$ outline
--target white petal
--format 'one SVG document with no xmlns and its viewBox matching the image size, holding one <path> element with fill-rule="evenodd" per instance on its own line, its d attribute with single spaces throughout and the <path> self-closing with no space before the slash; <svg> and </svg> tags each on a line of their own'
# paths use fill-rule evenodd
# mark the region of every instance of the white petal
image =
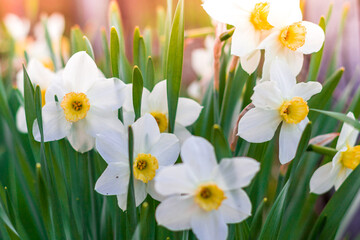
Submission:
<svg viewBox="0 0 360 240">
<path fill-rule="evenodd" d="M 118 113 L 114 111 L 106 111 L 101 109 L 97 109 L 97 108 L 93 106 L 89 110 L 85 119 L 87 123 L 88 128 L 87 130 L 92 137 L 96 137 L 96 135 L 101 133 L 105 131 L 119 130 L 120 131 L 125 132 L 125 128 L 121 122 L 118 118 Z"/>
<path fill-rule="evenodd" d="M 194 169 L 189 168 L 186 164 L 175 164 L 177 165 L 167 167 L 161 170 L 156 176 L 154 180 L 155 182 L 155 188 L 158 193 L 162 195 L 167 196 L 175 194 L 182 194 L 187 193 L 189 194 L 194 192 L 196 188 L 198 180 L 197 179 L 192 172 Z"/>
<path fill-rule="evenodd" d="M 63 76 L 64 85 L 66 89 L 70 92 L 82 92 L 84 93 L 88 91 L 98 78 L 98 69 L 93 59 L 84 51 L 80 52 L 76 52 L 69 60 L 66 65 L 64 69 Z"/>
<path fill-rule="evenodd" d="M 258 143 L 264 142 L 268 141 L 272 139 L 278 126 L 282 120 L 279 114 L 278 110 L 265 110 L 257 108 L 252 109 L 243 116 L 239 123 L 238 130 L 238 135 L 242 138 L 249 142 Z"/>
<path fill-rule="evenodd" d="M 58 140 L 63 138 L 68 135 L 70 130 L 71 124 L 66 121 L 64 113 L 61 107 L 56 103 L 47 103 L 42 109 L 42 116 L 43 126 L 44 140 L 45 142 Z M 33 126 L 33 133 L 35 141 L 41 141 L 41 137 L 39 129 L 37 120 L 35 120 Z"/>
<path fill-rule="evenodd" d="M 103 173 L 102 174 L 97 181 L 95 186 L 95 190 L 99 193 L 103 195 L 118 195 L 123 194 L 128 191 L 127 190 L 130 173 L 129 172 L 129 166 L 121 162 L 118 162 L 114 163 L 110 163 Z"/>
<path fill-rule="evenodd" d="M 279 59 L 275 59 L 272 63 L 270 67 L 270 80 L 276 82 L 281 91 L 283 96 L 285 96 L 289 94 L 294 86 L 296 85 L 296 76 L 294 75 L 286 62 Z"/>
<path fill-rule="evenodd" d="M 243 21 L 246 21 L 250 14 L 250 13 L 245 10 L 251 10 L 251 5 L 250 1 L 238 0 L 240 1 L 226 0 L 219 1 L 217 0 L 206 0 L 202 5 L 205 11 L 213 18 L 217 21 L 233 25 L 237 25 Z"/>
<path fill-rule="evenodd" d="M 225 199 L 219 209 L 224 219 L 225 223 L 238 223 L 244 220 L 251 215 L 252 205 L 251 207 L 251 202 L 245 191 L 241 189 L 237 189 L 232 191 L 226 192 L 226 195 L 227 199 Z"/>
<path fill-rule="evenodd" d="M 304 130 L 309 121 L 308 118 L 307 118 L 298 124 L 289 124 L 285 122 L 283 122 L 280 133 L 279 140 L 279 159 L 281 164 L 285 164 L 289 162 L 295 157 L 298 146 Z"/>
<path fill-rule="evenodd" d="M 200 114 L 203 107 L 195 101 L 191 99 L 187 98 L 181 98 L 183 97 L 179 98 L 179 99 L 176 116 L 176 122 L 184 126 L 184 127 L 192 125 L 198 118 Z"/>
<path fill-rule="evenodd" d="M 110 79 L 103 79 L 96 81 L 87 93 L 91 106 L 95 106 L 97 108 L 107 110 L 116 110 L 120 108 L 125 100 L 125 84 L 121 80 L 114 78 Z"/>
<path fill-rule="evenodd" d="M 46 103 L 55 102 L 55 95 L 57 99 L 60 104 L 62 100 L 66 93 L 64 88 L 62 79 L 58 76 L 57 77 L 53 79 L 53 80 L 47 89 L 45 95 L 45 101 Z"/>
<path fill-rule="evenodd" d="M 160 137 L 160 131 L 155 119 L 149 114 L 145 114 L 144 116 L 140 118 L 132 125 L 134 140 L 134 154 L 143 153 L 149 153 L 154 144 L 159 141 Z"/>
<path fill-rule="evenodd" d="M 248 55 L 254 51 L 257 48 L 260 43 L 260 38 L 261 36 L 259 32 L 256 32 L 255 28 L 253 26 L 250 22 L 245 22 L 242 24 L 237 26 L 234 33 L 232 37 L 231 50 L 231 54 L 236 56 L 243 57 Z"/>
<path fill-rule="evenodd" d="M 95 138 L 90 135 L 87 131 L 88 125 L 87 127 L 87 123 L 85 119 L 84 119 L 70 125 L 72 126 L 67 137 L 72 147 L 77 151 L 81 153 L 84 153 L 91 150 L 95 145 Z"/>
<path fill-rule="evenodd" d="M 200 137 L 194 137 L 194 136 L 187 139 L 182 146 L 181 153 L 182 161 L 191 168 L 196 174 L 200 180 L 209 180 L 211 176 L 212 172 L 217 165 L 216 157 L 213 146 L 205 139 Z"/>
<path fill-rule="evenodd" d="M 256 85 L 254 89 L 254 93 L 251 98 L 252 102 L 255 106 L 256 107 L 263 109 L 273 110 L 277 109 L 281 106 L 283 102 L 282 93 L 279 88 L 277 83 L 273 81 L 265 81 Z"/>
<path fill-rule="evenodd" d="M 357 138 L 359 134 L 359 131 L 357 130 L 352 126 L 348 124 L 344 123 L 340 133 L 339 140 L 338 138 L 336 149 L 339 150 L 342 148 L 348 146 L 346 145 L 354 146 L 356 142 Z M 354 113 L 350 112 L 346 115 L 349 117 L 353 119 L 355 119 Z"/>
<path fill-rule="evenodd" d="M 322 166 L 316 170 L 310 180 L 310 192 L 317 194 L 322 194 L 328 191 L 333 187 L 335 183 L 336 177 L 338 173 L 333 167 L 332 163 L 331 162 Z"/>
<path fill-rule="evenodd" d="M 29 63 L 27 68 L 27 72 L 31 81 L 35 86 L 39 85 L 42 90 L 46 90 L 49 86 L 51 82 L 55 77 L 56 79 L 56 74 L 48 69 L 49 68 L 45 68 L 43 64 L 37 60 L 35 59 L 31 59 Z"/>
<path fill-rule="evenodd" d="M 285 62 L 289 63 L 290 70 L 292 71 L 294 77 L 295 76 L 299 75 L 299 74 L 303 66 L 304 58 L 303 53 L 299 52 L 295 52 L 289 49 L 285 49 L 286 54 L 284 54 L 285 60 Z"/>
<path fill-rule="evenodd" d="M 149 153 L 157 158 L 159 165 L 164 166 L 166 166 L 173 165 L 176 161 L 179 155 L 180 150 L 180 146 L 179 141 L 175 135 L 174 134 L 163 133 L 160 137 L 159 141 L 154 144 L 151 148 L 150 152 Z"/>
<path fill-rule="evenodd" d="M 218 170 L 214 178 L 216 183 L 224 190 L 229 190 L 236 189 L 248 186 L 254 177 L 256 173 L 260 170 L 260 164 L 255 160 L 250 158 L 244 157 L 238 157 L 236 158 L 222 159 L 219 166 Z"/>
<path fill-rule="evenodd" d="M 175 126 L 174 133 L 179 140 L 181 146 L 189 137 L 193 136 L 192 135 L 187 128 L 179 124 L 175 123 Z"/>
<path fill-rule="evenodd" d="M 96 148 L 105 161 L 109 164 L 113 162 L 119 162 L 128 163 L 128 143 L 127 134 L 118 130 L 119 131 L 110 131 L 104 132 L 96 136 Z"/>
<path fill-rule="evenodd" d="M 140 181 L 135 179 L 134 182 L 134 188 L 135 202 L 136 206 L 139 206 L 145 199 L 147 195 L 146 188 L 146 184 Z M 118 195 L 117 194 L 118 205 L 124 212 L 127 208 L 127 194 L 128 190 L 126 190 L 126 193 Z M 125 188 L 128 189 L 128 188 L 129 187 Z M 128 187 L 128 182 L 127 185 Z"/>
<path fill-rule="evenodd" d="M 50 36 L 53 41 L 55 41 L 55 42 L 60 40 L 64 32 L 65 28 L 65 19 L 63 15 L 58 13 L 53 13 L 47 20 L 47 25 L 49 33 Z"/>
<path fill-rule="evenodd" d="M 302 13 L 300 7 L 300 1 L 298 0 L 278 0 L 274 1 L 271 1 L 270 6 L 268 18 L 268 22 L 273 26 L 279 28 L 281 28 L 294 23 L 302 21 Z"/>
<path fill-rule="evenodd" d="M 261 52 L 260 50 L 256 50 L 250 53 L 250 54 L 240 58 L 242 68 L 250 75 L 257 69 L 261 58 Z"/>
<path fill-rule="evenodd" d="M 20 106 L 16 114 L 16 124 L 19 131 L 23 133 L 27 133 L 28 132 L 27 127 L 26 119 L 25 110 L 23 106 Z"/>
<path fill-rule="evenodd" d="M 14 39 L 14 40 L 19 41 L 25 40 L 30 30 L 30 21 L 26 19 L 21 19 L 21 18 L 14 14 L 7 14 L 4 19 L 4 22 L 7 29 L 11 35 Z"/>
<path fill-rule="evenodd" d="M 127 84 L 124 90 L 125 94 L 125 99 L 123 105 L 124 112 L 125 111 L 132 112 L 134 111 L 133 106 L 133 101 L 132 88 L 132 84 Z M 150 94 L 149 90 L 145 88 L 143 88 L 141 108 L 147 107 L 148 103 L 148 98 Z"/>
<path fill-rule="evenodd" d="M 133 112 L 123 111 L 123 124 L 126 128 L 131 125 L 135 122 L 135 113 Z"/>
<path fill-rule="evenodd" d="M 155 111 L 167 114 L 168 110 L 167 97 L 167 88 L 166 84 L 167 80 L 163 80 L 155 85 L 153 89 L 148 98 L 148 103 L 147 101 L 148 107 L 151 111 Z"/>
<path fill-rule="evenodd" d="M 164 201 L 165 200 L 165 196 L 162 195 L 156 191 L 155 186 L 155 182 L 154 180 L 147 182 L 147 190 L 146 190 L 149 195 L 154 199 L 160 202 Z M 158 172 L 160 170 L 159 168 Z"/>
<path fill-rule="evenodd" d="M 302 82 L 295 85 L 292 90 L 291 93 L 292 96 L 295 96 L 303 98 L 306 101 L 308 101 L 312 96 L 317 94 L 321 92 L 322 88 L 322 86 L 320 83 L 316 82 L 308 82 L 306 83 Z"/>
<path fill-rule="evenodd" d="M 339 172 L 336 178 L 334 186 L 335 186 L 335 190 L 338 190 L 345 181 L 350 174 L 351 174 L 352 170 L 353 169 L 347 169 L 343 167 Z"/>
<path fill-rule="evenodd" d="M 203 211 L 199 214 L 194 215 L 191 219 L 191 224 L 192 230 L 198 239 L 203 240 L 224 240 L 227 238 L 228 232 L 228 227 L 225 222 L 220 212 L 221 211 L 213 211 L 207 212 Z"/>
<path fill-rule="evenodd" d="M 193 198 L 188 196 L 175 196 L 168 198 L 162 202 L 157 208 L 155 214 L 157 223 L 173 231 L 186 230 L 191 228 L 191 224 L 190 224 L 192 216 L 198 212 L 199 210 Z"/>
<path fill-rule="evenodd" d="M 320 26 L 310 22 L 304 21 L 300 24 L 303 25 L 306 29 L 306 33 L 305 44 L 297 50 L 305 54 L 310 54 L 316 52 L 318 52 L 322 47 L 324 43 L 325 39 L 325 35 L 323 30 Z"/>
</svg>

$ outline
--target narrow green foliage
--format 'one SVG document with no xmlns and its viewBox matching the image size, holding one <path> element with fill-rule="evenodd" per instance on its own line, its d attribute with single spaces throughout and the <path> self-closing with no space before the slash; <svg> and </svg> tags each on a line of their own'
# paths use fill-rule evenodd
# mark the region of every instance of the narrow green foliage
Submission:
<svg viewBox="0 0 360 240">
<path fill-rule="evenodd" d="M 142 75 L 140 70 L 136 65 L 133 70 L 133 85 L 132 90 L 133 104 L 135 115 L 135 120 L 136 120 L 141 117 L 141 105 L 143 89 L 143 80 Z"/>
<path fill-rule="evenodd" d="M 219 162 L 224 158 L 231 158 L 232 156 L 231 150 L 230 150 L 228 142 L 224 135 L 224 134 L 220 126 L 219 125 L 215 125 L 213 126 L 212 135 L 212 143 L 215 149 L 215 153 L 217 158 L 218 163 Z"/>
<path fill-rule="evenodd" d="M 111 75 L 111 66 L 110 53 L 108 41 L 106 34 L 106 33 L 105 29 L 102 29 L 101 32 L 102 42 L 102 46 L 104 54 L 104 60 L 105 58 L 104 65 L 104 72 L 106 77 L 110 77 Z"/>
<path fill-rule="evenodd" d="M 72 55 L 80 51 L 86 51 L 86 45 L 83 39 L 84 34 L 83 33 L 79 27 L 80 26 L 73 26 L 70 33 L 71 47 L 71 53 Z"/>
<path fill-rule="evenodd" d="M 176 114 L 181 83 L 182 75 L 183 56 L 184 44 L 184 5 L 183 0 L 179 0 L 175 13 L 174 20 L 172 26 L 167 59 L 167 95 L 168 101 L 169 125 L 169 132 L 172 133 L 174 132 Z"/>
<path fill-rule="evenodd" d="M 138 27 L 136 27 L 134 32 L 133 47 L 133 61 L 134 65 L 137 65 L 141 71 L 144 77 L 144 81 L 145 83 L 147 82 L 146 77 L 147 56 L 147 54 L 144 39 L 142 35 L 141 37 L 140 30 Z"/>
<path fill-rule="evenodd" d="M 95 59 L 95 57 L 93 49 L 91 44 L 89 40 L 86 36 L 83 36 L 83 38 L 86 48 L 86 52 L 94 61 Z"/>
<path fill-rule="evenodd" d="M 56 56 L 54 52 L 54 48 L 52 43 L 53 43 L 48 30 L 47 24 L 47 20 L 46 19 L 43 23 L 43 25 L 45 32 L 45 37 L 48 49 L 49 50 L 51 59 L 54 66 L 54 69 L 57 70 L 58 68 L 57 63 Z"/>
<path fill-rule="evenodd" d="M 118 78 L 120 77 L 119 70 L 120 51 L 119 40 L 118 34 L 114 26 L 111 28 L 110 37 L 110 57 L 111 61 L 112 71 L 114 77 Z"/>
<path fill-rule="evenodd" d="M 152 90 L 155 84 L 155 71 L 154 64 L 152 59 L 153 58 L 149 56 L 148 59 L 146 66 L 146 81 L 144 83 L 144 87 L 146 87 L 149 91 L 153 91 Z"/>
<path fill-rule="evenodd" d="M 360 130 L 360 122 L 349 117 L 345 114 L 335 112 L 319 110 L 317 109 L 309 109 L 312 111 L 327 115 L 340 121 L 348 124 L 359 130 Z"/>
</svg>

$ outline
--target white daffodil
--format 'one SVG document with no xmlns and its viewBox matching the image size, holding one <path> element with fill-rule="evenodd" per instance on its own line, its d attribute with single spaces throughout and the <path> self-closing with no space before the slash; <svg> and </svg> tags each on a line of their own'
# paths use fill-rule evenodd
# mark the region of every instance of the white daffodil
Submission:
<svg viewBox="0 0 360 240">
<path fill-rule="evenodd" d="M 42 115 L 44 135 L 44 141 L 52 141 L 61 139 L 66 137 L 74 149 L 82 153 L 90 150 L 94 147 L 96 134 L 111 128 L 117 128 L 121 123 L 117 117 L 117 110 L 123 105 L 125 94 L 123 91 L 126 85 L 118 79 L 106 79 L 103 77 L 99 77 L 99 71 L 95 63 L 91 57 L 84 52 L 78 52 L 72 56 L 66 65 L 60 78 L 53 81 L 47 90 L 45 96 L 45 105 L 42 109 Z M 33 128 L 34 138 L 39 142 L 41 138 L 37 121 L 35 121 Z"/>
<path fill-rule="evenodd" d="M 269 9 L 269 14 L 267 18 L 268 23 L 274 26 L 271 33 L 261 44 L 259 48 L 265 50 L 264 77 L 267 78 L 270 70 L 271 63 L 276 57 L 288 63 L 294 75 L 297 76 L 302 69 L 303 61 L 303 54 L 310 54 L 319 51 L 324 43 L 325 37 L 324 31 L 317 25 L 303 20 L 299 0 L 290 1 L 288 0 L 277 0 L 272 2 Z"/>
<path fill-rule="evenodd" d="M 199 240 L 219 240 L 226 239 L 228 232 L 227 223 L 237 223 L 242 221 L 251 215 L 251 203 L 246 193 L 242 188 L 248 186 L 255 175 L 259 170 L 260 164 L 254 160 L 249 158 L 243 157 L 223 159 L 218 166 L 213 146 L 206 140 L 199 137 L 192 137 L 185 141 L 181 149 L 181 156 L 183 163 L 165 168 L 155 177 L 155 188 L 158 193 L 166 197 L 156 209 L 156 219 L 159 225 L 162 225 L 173 231 L 192 229 Z"/>
<path fill-rule="evenodd" d="M 203 6 L 203 7 L 208 14 L 217 21 L 232 25 L 235 27 L 235 31 L 232 37 L 232 41 L 231 52 L 232 54 L 240 57 L 243 69 L 250 74 L 254 72 L 258 66 L 261 58 L 261 53 L 258 48 L 262 40 L 270 34 L 274 27 L 267 20 L 269 12 L 274 0 L 221 0 L 223 1 L 215 0 L 205 0 Z"/>
<path fill-rule="evenodd" d="M 174 164 L 179 156 L 180 148 L 179 142 L 175 135 L 166 133 L 160 133 L 159 129 L 155 120 L 150 114 L 146 114 L 140 118 L 132 125 L 134 140 L 133 166 L 134 180 L 134 187 L 136 206 L 140 205 L 149 193 L 154 199 L 161 200 L 161 196 L 155 192 L 153 179 L 165 166 L 169 166 Z M 118 130 L 99 134 L 96 139 L 96 147 L 100 154 L 109 165 L 98 180 L 95 186 L 96 191 L 104 195 L 117 195 L 118 205 L 122 210 L 126 210 L 127 202 L 127 196 L 130 172 L 128 153 L 128 137 L 125 131 Z"/>
<path fill-rule="evenodd" d="M 53 72 L 47 68 L 41 63 L 36 59 L 31 59 L 26 69 L 30 79 L 34 86 L 39 85 L 41 90 L 42 100 L 42 106 L 46 105 L 45 104 L 45 95 L 46 91 L 50 85 L 51 81 L 55 79 L 60 77 L 61 72 L 57 73 Z M 18 130 L 24 133 L 27 133 L 27 129 L 25 113 L 24 107 L 20 106 L 17 112 L 16 119 Z M 21 94 L 24 95 L 24 73 L 21 69 L 17 74 L 17 87 Z"/>
<path fill-rule="evenodd" d="M 15 42 L 15 53 L 19 56 L 23 56 L 24 52 L 27 48 L 31 41 L 28 37 L 28 35 L 30 31 L 30 20 L 23 18 L 21 18 L 14 14 L 10 13 L 5 16 L 4 21 L 5 26 L 8 32 L 11 36 Z"/>
<path fill-rule="evenodd" d="M 151 93 L 145 87 L 143 90 L 141 106 L 141 114 L 143 115 L 149 113 L 155 118 L 159 126 L 160 132 L 166 132 L 168 129 L 168 110 L 167 95 L 166 80 L 164 80 L 155 85 Z M 203 107 L 193 100 L 188 98 L 179 97 L 178 105 L 175 123 L 175 129 L 174 133 L 179 139 L 182 142 L 191 135 L 189 131 L 185 127 L 192 125 L 198 118 Z M 129 116 L 130 114 L 130 119 L 134 119 L 133 109 L 132 94 L 132 84 L 127 84 L 127 96 L 123 108 L 125 112 L 124 114 Z"/>
<path fill-rule="evenodd" d="M 351 173 L 360 163 L 360 146 L 355 146 L 359 133 L 354 127 L 348 124 L 344 123 L 337 144 L 336 148 L 338 152 L 334 157 L 332 161 L 322 166 L 316 170 L 312 177 L 310 181 L 310 191 L 317 194 L 322 194 L 328 191 L 334 186 L 336 191 Z M 347 116 L 355 120 L 354 114 L 350 112 Z"/>
<path fill-rule="evenodd" d="M 268 141 L 272 139 L 278 126 L 282 123 L 279 142 L 279 159 L 282 164 L 289 163 L 295 156 L 297 148 L 304 129 L 309 121 L 307 117 L 309 110 L 307 102 L 312 96 L 318 93 L 322 90 L 321 84 L 317 82 L 300 83 L 296 84 L 296 79 L 289 68 L 286 63 L 279 61 L 275 61 L 271 68 L 270 77 L 270 81 L 263 81 L 254 88 L 254 93 L 251 99 L 255 107 L 245 114 L 238 124 L 238 135 L 249 142 L 259 143 Z"/>
</svg>

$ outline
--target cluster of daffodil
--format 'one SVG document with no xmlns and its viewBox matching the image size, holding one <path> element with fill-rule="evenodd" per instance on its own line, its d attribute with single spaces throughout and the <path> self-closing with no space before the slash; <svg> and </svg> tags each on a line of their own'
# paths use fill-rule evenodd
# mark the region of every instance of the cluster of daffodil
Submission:
<svg viewBox="0 0 360 240">
<path fill-rule="evenodd" d="M 216 113 L 203 113 L 206 109 L 196 101 L 185 97 L 177 97 L 175 116 L 170 113 L 169 88 L 170 80 L 161 80 L 149 88 L 141 86 L 140 92 L 136 82 L 123 79 L 114 70 L 112 79 L 97 65 L 89 51 L 75 51 L 66 63 L 61 52 L 62 38 L 65 23 L 62 16 L 55 14 L 49 17 L 44 16 L 40 26 L 34 28 L 37 38 L 34 42 L 29 37 L 30 22 L 9 14 L 4 20 L 6 28 L 14 40 L 16 53 L 20 56 L 25 50 L 27 61 L 26 68 L 19 71 L 16 77 L 17 88 L 24 97 L 27 81 L 40 88 L 41 110 L 30 124 L 26 105 L 17 108 L 16 123 L 19 132 L 32 134 L 34 139 L 40 143 L 66 140 L 77 153 L 98 152 L 107 165 L 94 185 L 96 192 L 106 196 L 116 196 L 119 208 L 123 211 L 129 211 L 129 202 L 133 193 L 135 207 L 139 207 L 148 198 L 156 200 L 155 218 L 158 224 L 172 231 L 192 231 L 199 240 L 224 240 L 235 233 L 240 235 L 241 230 L 228 228 L 228 224 L 244 223 L 244 229 L 248 229 L 247 219 L 254 214 L 253 207 L 255 201 L 249 197 L 246 188 L 250 186 L 257 174 L 263 170 L 263 163 L 230 151 L 229 157 L 218 156 L 217 147 L 192 129 L 201 119 L 205 129 L 206 118 L 216 118 Z M 282 165 L 288 164 L 297 156 L 305 130 L 309 124 L 309 100 L 323 90 L 320 82 L 296 82 L 303 65 L 304 55 L 318 52 L 324 44 L 325 34 L 320 26 L 303 20 L 299 0 L 205 0 L 202 6 L 215 21 L 232 26 L 231 54 L 240 58 L 240 69 L 251 75 L 262 65 L 262 77 L 247 85 L 255 87 L 248 89 L 250 104 L 244 108 L 237 121 L 230 120 L 236 136 L 249 143 L 266 143 L 278 135 L 278 158 Z M 355 145 L 359 132 L 354 126 L 355 116 L 350 111 L 339 136 L 333 160 L 316 170 L 309 183 L 311 193 L 322 194 L 335 187 L 337 191 L 360 163 L 360 147 Z M 211 82 L 214 75 L 214 46 L 219 40 L 217 35 L 215 41 L 211 36 L 205 39 L 206 50 L 195 50 L 192 59 L 197 74 L 202 76 L 201 81 L 193 83 L 188 90 L 189 95 L 198 100 L 207 99 L 203 89 Z M 114 64 L 118 70 L 124 70 L 127 64 L 119 63 L 123 57 L 118 45 Z M 274 205 L 276 214 L 278 204 L 288 199 L 286 184 Z M 280 224 L 281 219 L 270 219 L 268 224 Z M 148 66 L 139 70 L 147 78 Z M 109 11 L 118 10 L 113 2 Z M 202 104 L 208 107 L 214 105 L 210 97 L 210 104 Z M 110 32 L 119 36 L 114 27 Z M 223 141 L 227 143 L 226 137 L 221 135 Z"/>
</svg>

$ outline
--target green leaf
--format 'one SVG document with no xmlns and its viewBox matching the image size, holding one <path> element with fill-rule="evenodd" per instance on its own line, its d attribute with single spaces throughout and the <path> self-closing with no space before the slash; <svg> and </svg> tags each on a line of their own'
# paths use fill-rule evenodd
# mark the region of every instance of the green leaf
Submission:
<svg viewBox="0 0 360 240">
<path fill-rule="evenodd" d="M 119 39 L 118 34 L 114 26 L 111 28 L 110 37 L 110 55 L 112 70 L 113 76 L 117 78 L 120 78 L 119 69 L 119 62 L 120 58 L 119 56 L 120 52 Z"/>
<path fill-rule="evenodd" d="M 48 49 L 49 50 L 51 59 L 54 66 L 54 69 L 57 70 L 58 68 L 57 63 L 56 56 L 54 52 L 52 41 L 52 40 L 49 33 L 47 25 L 47 21 L 46 19 L 43 23 L 43 25 L 45 32 L 45 37 Z"/>
<path fill-rule="evenodd" d="M 105 29 L 102 29 L 101 32 L 102 42 L 102 46 L 104 54 L 105 62 L 104 70 L 106 78 L 111 76 L 111 66 L 110 53 L 108 41 L 106 34 L 106 33 Z"/>
<path fill-rule="evenodd" d="M 135 120 L 139 119 L 141 116 L 141 105 L 143 89 L 143 80 L 142 75 L 140 69 L 136 66 L 134 66 L 133 73 L 133 86 L 132 90 L 133 104 L 135 115 Z"/>
<path fill-rule="evenodd" d="M 325 83 L 321 92 L 313 97 L 308 101 L 310 107 L 320 109 L 324 109 L 327 104 L 332 98 L 333 93 L 335 90 L 343 74 L 344 70 L 345 69 L 341 68 L 333 74 Z M 312 112 L 309 114 L 309 118 L 313 121 L 318 117 L 317 113 Z"/>
<path fill-rule="evenodd" d="M 141 71 L 144 77 L 145 75 L 144 82 L 146 86 L 146 72 L 147 56 L 145 44 L 143 36 L 140 33 L 140 29 L 137 27 L 136 27 L 134 32 L 133 47 L 133 53 L 134 65 L 137 65 Z"/>
<path fill-rule="evenodd" d="M 95 60 L 94 53 L 92 46 L 89 40 L 86 36 L 83 36 L 83 38 L 85 45 L 86 49 L 86 53 L 94 60 Z"/>
<path fill-rule="evenodd" d="M 348 124 L 359 130 L 360 130 L 360 122 L 357 120 L 353 119 L 342 113 L 333 112 L 329 111 L 325 111 L 316 109 L 309 109 L 312 111 L 320 113 L 331 117 L 336 119 L 340 121 Z"/>
<path fill-rule="evenodd" d="M 134 183 L 133 167 L 134 141 L 133 131 L 131 126 L 130 125 L 128 129 L 129 143 L 129 163 L 130 173 L 128 190 L 127 199 L 127 210 L 126 214 L 127 224 L 127 239 L 131 239 L 135 232 L 137 224 L 137 219 L 136 204 L 135 200 Z"/>
<path fill-rule="evenodd" d="M 149 91 L 153 91 L 152 90 L 155 84 L 155 73 L 154 64 L 152 59 L 153 58 L 149 56 L 148 59 L 146 66 L 146 82 L 144 82 L 144 87 L 146 87 Z"/>
<path fill-rule="evenodd" d="M 219 125 L 215 125 L 213 126 L 212 135 L 212 143 L 215 149 L 215 151 L 218 163 L 220 163 L 221 159 L 226 158 L 230 158 L 232 157 L 232 153 L 229 146 L 227 139 L 226 139 L 222 130 L 220 126 Z"/>
<path fill-rule="evenodd" d="M 168 52 L 167 59 L 167 96 L 168 100 L 169 132 L 172 133 L 174 132 L 176 114 L 181 83 L 182 73 L 183 58 L 184 40 L 184 5 L 183 0 L 179 0 L 175 13 L 174 20 L 172 26 L 171 32 Z"/>
<path fill-rule="evenodd" d="M 319 73 L 323 55 L 324 47 L 324 43 L 322 47 L 317 53 L 312 54 L 309 68 L 309 72 L 308 76 L 307 81 L 317 81 L 317 80 Z M 324 17 L 321 17 L 319 24 L 319 25 L 326 33 L 326 22 Z"/>
<path fill-rule="evenodd" d="M 6 212 L 1 202 L 0 203 L 0 218 L 4 225 L 5 224 L 8 228 L 9 229 L 10 229 L 12 233 L 16 235 L 18 237 L 20 237 L 16 230 L 11 221 L 6 213 Z"/>
<path fill-rule="evenodd" d="M 321 228 L 318 226 L 324 225 L 323 230 L 322 230 L 318 239 L 334 239 L 336 233 L 345 215 L 351 204 L 357 195 L 360 188 L 360 180 L 359 182 L 360 174 L 360 167 L 357 167 L 350 175 L 332 197 L 322 212 L 314 226 L 312 230 Z M 325 225 L 323 218 L 326 217 Z"/>
<path fill-rule="evenodd" d="M 251 222 L 250 233 L 250 239 L 257 239 L 259 233 L 259 229 L 261 229 L 263 221 L 264 207 L 267 201 L 268 201 L 267 198 L 264 198 L 263 200 L 257 208 L 253 219 Z"/>
<path fill-rule="evenodd" d="M 84 34 L 83 33 L 80 29 L 79 26 L 75 26 L 71 28 L 70 36 L 71 42 L 71 51 L 72 55 L 80 51 L 86 51 L 86 47 L 85 43 L 83 39 Z"/>
</svg>

